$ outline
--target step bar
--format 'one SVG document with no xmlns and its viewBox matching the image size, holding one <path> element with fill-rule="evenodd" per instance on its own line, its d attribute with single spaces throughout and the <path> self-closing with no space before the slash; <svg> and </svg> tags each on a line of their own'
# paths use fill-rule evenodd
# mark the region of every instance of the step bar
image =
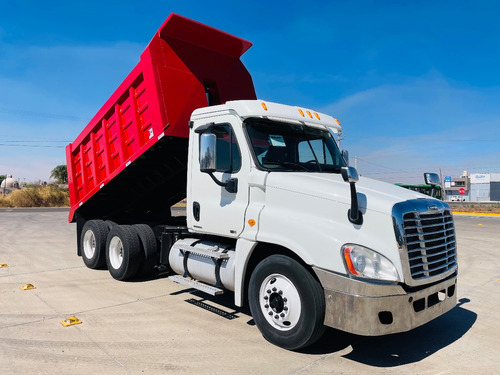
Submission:
<svg viewBox="0 0 500 375">
<path fill-rule="evenodd" d="M 174 275 L 167 277 L 172 281 L 179 284 L 187 286 L 191 288 L 196 289 L 211 295 L 214 296 L 220 295 L 224 293 L 224 290 L 207 284 L 201 282 L 190 278 L 184 277 L 180 275 Z"/>
</svg>

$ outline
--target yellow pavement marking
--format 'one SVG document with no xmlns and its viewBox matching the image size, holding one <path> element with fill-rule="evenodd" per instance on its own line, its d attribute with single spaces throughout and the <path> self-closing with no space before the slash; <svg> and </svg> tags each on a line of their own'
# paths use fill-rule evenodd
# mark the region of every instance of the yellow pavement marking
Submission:
<svg viewBox="0 0 500 375">
<path fill-rule="evenodd" d="M 500 216 L 500 214 L 498 213 L 489 213 L 471 212 L 457 212 L 453 211 L 452 213 L 458 215 L 473 215 L 490 216 Z"/>
</svg>

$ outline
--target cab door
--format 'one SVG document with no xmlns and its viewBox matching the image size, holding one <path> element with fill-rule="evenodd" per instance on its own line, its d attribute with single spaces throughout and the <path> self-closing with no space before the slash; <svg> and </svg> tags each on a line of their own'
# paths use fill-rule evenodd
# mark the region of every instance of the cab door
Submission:
<svg viewBox="0 0 500 375">
<path fill-rule="evenodd" d="M 200 126 L 208 130 L 196 132 L 197 125 L 191 139 L 192 151 L 190 180 L 188 182 L 188 227 L 195 232 L 215 234 L 230 237 L 236 237 L 243 231 L 245 212 L 248 205 L 248 175 L 250 168 L 250 158 L 248 152 L 241 152 L 246 149 L 244 141 L 244 135 L 238 117 L 231 115 L 217 117 L 217 123 L 208 123 Z M 203 133 L 214 134 L 216 138 L 215 159 L 215 167 L 213 172 L 209 173 L 200 171 L 200 152 L 205 158 L 205 150 L 200 150 L 200 140 Z M 231 179 L 236 180 L 236 191 L 228 191 L 225 186 L 220 186 L 214 179 L 223 184 Z"/>
</svg>

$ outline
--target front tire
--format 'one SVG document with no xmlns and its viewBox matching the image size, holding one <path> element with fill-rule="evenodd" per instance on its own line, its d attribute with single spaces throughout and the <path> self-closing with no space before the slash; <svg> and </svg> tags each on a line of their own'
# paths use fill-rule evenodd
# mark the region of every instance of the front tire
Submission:
<svg viewBox="0 0 500 375">
<path fill-rule="evenodd" d="M 130 226 L 124 225 L 115 225 L 110 231 L 107 237 L 106 252 L 106 261 L 109 271 L 113 278 L 120 280 L 128 280 L 136 275 L 142 260 L 139 239 L 136 233 Z"/>
<path fill-rule="evenodd" d="M 266 340 L 276 345 L 289 350 L 297 350 L 310 345 L 319 339 L 325 330 L 324 322 L 325 306 L 324 293 L 319 282 L 300 263 L 289 257 L 282 255 L 273 255 L 260 262 L 251 275 L 249 287 L 249 302 L 251 313 L 258 328 Z"/>
</svg>

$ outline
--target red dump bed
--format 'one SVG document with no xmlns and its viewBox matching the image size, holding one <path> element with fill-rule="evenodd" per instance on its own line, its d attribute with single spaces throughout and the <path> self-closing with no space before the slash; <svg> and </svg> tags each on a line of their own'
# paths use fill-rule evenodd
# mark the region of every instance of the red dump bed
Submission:
<svg viewBox="0 0 500 375">
<path fill-rule="evenodd" d="M 254 87 L 250 76 L 239 58 L 252 44 L 247 41 L 175 14 L 171 14 L 155 35 L 141 56 L 140 61 L 75 140 L 66 147 L 66 152 L 71 208 L 69 220 L 74 222 L 76 214 L 86 219 L 107 217 L 111 218 L 131 216 L 137 217 L 158 209 L 165 209 L 185 196 L 188 125 L 190 114 L 196 108 L 224 103 L 229 100 L 244 99 L 255 99 Z"/>
</svg>

